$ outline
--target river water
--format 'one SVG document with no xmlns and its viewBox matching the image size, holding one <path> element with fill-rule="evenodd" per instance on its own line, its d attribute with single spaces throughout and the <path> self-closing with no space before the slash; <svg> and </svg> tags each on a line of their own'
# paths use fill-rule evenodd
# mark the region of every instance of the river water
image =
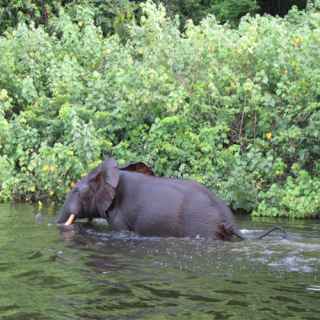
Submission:
<svg viewBox="0 0 320 320">
<path fill-rule="evenodd" d="M 279 233 L 274 233 L 263 240 L 251 240 L 240 242 L 209 241 L 204 239 L 144 238 L 131 234 L 111 232 L 105 223 L 99 221 L 92 226 L 80 223 L 65 231 L 54 225 L 55 210 L 45 209 L 39 211 L 29 205 L 0 205 L 0 320 L 8 320 L 139 319 L 161 320 L 168 319 L 184 320 L 225 319 L 235 320 L 248 319 L 258 320 L 283 319 L 295 319 L 320 320 L 320 221 L 254 220 L 247 218 L 238 218 L 241 230 L 249 237 L 253 237 L 263 230 L 275 224 L 281 224 L 288 232 L 288 239 L 282 239 Z"/>
</svg>

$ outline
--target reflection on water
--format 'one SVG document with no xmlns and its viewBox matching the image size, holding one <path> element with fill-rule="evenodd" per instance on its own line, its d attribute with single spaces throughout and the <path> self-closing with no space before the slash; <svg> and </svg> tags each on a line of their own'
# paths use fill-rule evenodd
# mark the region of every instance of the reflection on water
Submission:
<svg viewBox="0 0 320 320">
<path fill-rule="evenodd" d="M 105 223 L 98 222 L 93 225 L 79 224 L 67 229 L 62 229 L 52 224 L 54 216 L 45 211 L 40 214 L 31 207 L 24 205 L 14 206 L 0 205 L 0 320 L 21 320 L 124 319 L 238 319 L 303 319 L 314 320 L 319 319 L 320 305 L 320 221 L 308 221 L 280 222 L 289 233 L 289 239 L 281 239 L 279 234 L 272 234 L 264 240 L 227 243 L 202 239 L 144 238 L 129 233 L 117 233 L 110 231 Z M 268 220 L 244 220 L 239 222 L 242 229 L 247 229 L 246 236 L 251 237 L 279 222 Z"/>
</svg>

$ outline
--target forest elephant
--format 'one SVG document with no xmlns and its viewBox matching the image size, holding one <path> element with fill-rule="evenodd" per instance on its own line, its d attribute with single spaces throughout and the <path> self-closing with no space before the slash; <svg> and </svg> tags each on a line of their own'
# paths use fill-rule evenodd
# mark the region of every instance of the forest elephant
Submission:
<svg viewBox="0 0 320 320">
<path fill-rule="evenodd" d="M 176 237 L 201 237 L 224 240 L 230 240 L 235 236 L 245 239 L 235 224 L 232 212 L 224 202 L 202 185 L 194 181 L 154 176 L 153 172 L 148 166 L 141 162 L 119 168 L 114 158 L 109 158 L 86 176 L 76 183 L 75 187 L 68 194 L 57 222 L 61 224 L 70 225 L 78 218 L 105 218 L 113 229 L 118 231 L 127 230 L 145 236 Z M 270 230 L 260 237 L 272 231 Z"/>
</svg>

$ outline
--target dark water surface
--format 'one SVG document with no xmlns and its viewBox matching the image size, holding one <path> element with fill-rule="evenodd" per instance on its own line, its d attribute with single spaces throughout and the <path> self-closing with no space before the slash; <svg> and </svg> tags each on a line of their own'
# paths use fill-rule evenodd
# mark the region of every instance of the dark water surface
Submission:
<svg viewBox="0 0 320 320">
<path fill-rule="evenodd" d="M 31 206 L 23 205 L 13 206 L 0 204 L 0 320 L 15 320 L 130 319 L 150 319 L 154 320 L 173 319 L 231 319 L 297 319 L 320 320 L 320 221 L 280 221 L 281 225 L 288 231 L 289 238 L 284 240 L 276 233 L 263 240 L 230 243 L 206 240 L 143 238 L 132 235 L 111 232 L 102 222 L 91 225 L 79 224 L 64 233 L 52 223 L 55 214 L 46 209 L 42 209 L 42 216 Z M 242 219 L 239 224 L 250 238 L 279 221 Z"/>
</svg>

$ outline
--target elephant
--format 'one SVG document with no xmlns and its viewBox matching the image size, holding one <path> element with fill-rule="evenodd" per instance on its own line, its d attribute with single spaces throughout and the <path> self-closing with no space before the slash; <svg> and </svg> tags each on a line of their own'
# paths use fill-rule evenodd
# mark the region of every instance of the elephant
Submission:
<svg viewBox="0 0 320 320">
<path fill-rule="evenodd" d="M 72 225 L 76 219 L 85 218 L 91 220 L 95 218 L 105 218 L 113 230 L 120 231 L 131 231 L 143 236 L 174 237 L 200 237 L 221 240 L 231 240 L 235 236 L 241 239 L 245 238 L 235 224 L 233 213 L 224 201 L 220 199 L 201 184 L 194 181 L 155 176 L 151 168 L 141 162 L 119 168 L 115 159 L 107 158 L 95 169 L 77 183 L 67 196 L 57 221 L 58 224 Z M 277 227 L 266 232 L 263 236 L 273 231 Z"/>
</svg>

